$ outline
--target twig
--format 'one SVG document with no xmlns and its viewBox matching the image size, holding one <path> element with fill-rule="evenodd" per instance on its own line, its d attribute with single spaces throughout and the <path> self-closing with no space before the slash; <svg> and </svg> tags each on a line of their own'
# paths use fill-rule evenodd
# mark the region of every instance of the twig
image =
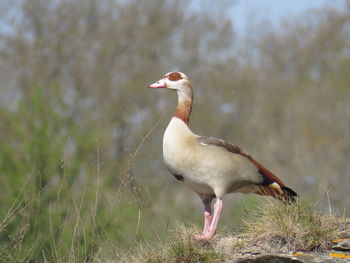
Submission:
<svg viewBox="0 0 350 263">
<path fill-rule="evenodd" d="M 329 215 L 332 216 L 332 210 L 330 200 L 329 194 L 329 190 L 326 191 L 327 196 L 329 211 Z"/>
</svg>

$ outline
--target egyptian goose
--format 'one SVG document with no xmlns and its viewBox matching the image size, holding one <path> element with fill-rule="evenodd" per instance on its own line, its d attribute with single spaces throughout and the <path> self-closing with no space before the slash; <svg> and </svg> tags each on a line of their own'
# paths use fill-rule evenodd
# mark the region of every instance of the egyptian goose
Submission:
<svg viewBox="0 0 350 263">
<path fill-rule="evenodd" d="M 294 191 L 284 185 L 282 181 L 271 172 L 240 148 L 226 141 L 217 138 L 200 136 L 193 133 L 188 126 L 192 107 L 193 95 L 192 86 L 186 75 L 180 72 L 171 72 L 166 74 L 163 78 L 149 86 L 149 88 L 164 88 L 176 91 L 178 96 L 178 104 L 175 113 L 165 131 L 163 138 L 163 154 L 165 165 L 170 172 L 177 180 L 181 181 L 200 196 L 204 204 L 204 229 L 202 234 L 194 236 L 197 239 L 209 239 L 214 236 L 222 209 L 222 199 L 225 194 L 238 192 L 243 193 L 254 193 L 260 195 L 268 195 L 280 199 L 288 201 L 293 201 L 297 195 Z M 212 215 L 211 201 L 216 198 L 213 216 Z"/>
</svg>

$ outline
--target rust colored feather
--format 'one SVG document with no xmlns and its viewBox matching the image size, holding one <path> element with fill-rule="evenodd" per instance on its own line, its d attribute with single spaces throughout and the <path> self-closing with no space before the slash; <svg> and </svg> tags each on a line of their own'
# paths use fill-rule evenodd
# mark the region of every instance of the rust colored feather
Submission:
<svg viewBox="0 0 350 263">
<path fill-rule="evenodd" d="M 254 159 L 251 156 L 247 155 L 246 157 L 257 167 L 260 174 L 264 176 L 265 176 L 272 181 L 277 183 L 280 187 L 285 187 L 284 183 L 276 176 L 269 170 L 263 166 L 263 165 L 259 163 Z"/>
<path fill-rule="evenodd" d="M 188 125 L 189 123 L 189 117 L 191 113 L 192 107 L 192 102 L 190 101 L 185 101 L 178 105 L 178 106 L 174 115 L 176 117 L 182 120 Z"/>
</svg>

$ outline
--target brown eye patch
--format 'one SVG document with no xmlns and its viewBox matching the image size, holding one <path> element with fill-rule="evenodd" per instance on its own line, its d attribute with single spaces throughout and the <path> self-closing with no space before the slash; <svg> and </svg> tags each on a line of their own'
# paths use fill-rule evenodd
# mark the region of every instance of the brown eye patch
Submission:
<svg viewBox="0 0 350 263">
<path fill-rule="evenodd" d="M 167 76 L 170 81 L 174 81 L 181 80 L 182 78 L 181 74 L 177 72 L 172 72 L 174 73 L 171 73 Z"/>
</svg>

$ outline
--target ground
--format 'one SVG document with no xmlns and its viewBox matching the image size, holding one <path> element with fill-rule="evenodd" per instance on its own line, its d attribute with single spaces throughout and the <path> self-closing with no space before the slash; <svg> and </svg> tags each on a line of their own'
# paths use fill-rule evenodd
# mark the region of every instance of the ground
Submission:
<svg viewBox="0 0 350 263">
<path fill-rule="evenodd" d="M 338 217 L 332 214 L 324 215 L 318 212 L 313 205 L 300 201 L 291 204 L 273 200 L 265 203 L 259 207 L 256 207 L 252 213 L 242 219 L 244 223 L 242 229 L 238 232 L 220 230 L 211 240 L 195 240 L 194 235 L 201 231 L 197 226 L 185 224 L 179 224 L 170 230 L 167 242 L 160 244 L 148 244 L 140 241 L 139 247 L 134 248 L 128 252 L 120 254 L 119 262 L 137 262 L 158 263 L 162 262 L 175 263 L 181 262 L 185 263 L 196 262 L 210 263 L 219 262 L 229 263 L 290 262 L 314 263 L 319 262 L 339 263 L 350 262 L 350 218 Z"/>
</svg>

